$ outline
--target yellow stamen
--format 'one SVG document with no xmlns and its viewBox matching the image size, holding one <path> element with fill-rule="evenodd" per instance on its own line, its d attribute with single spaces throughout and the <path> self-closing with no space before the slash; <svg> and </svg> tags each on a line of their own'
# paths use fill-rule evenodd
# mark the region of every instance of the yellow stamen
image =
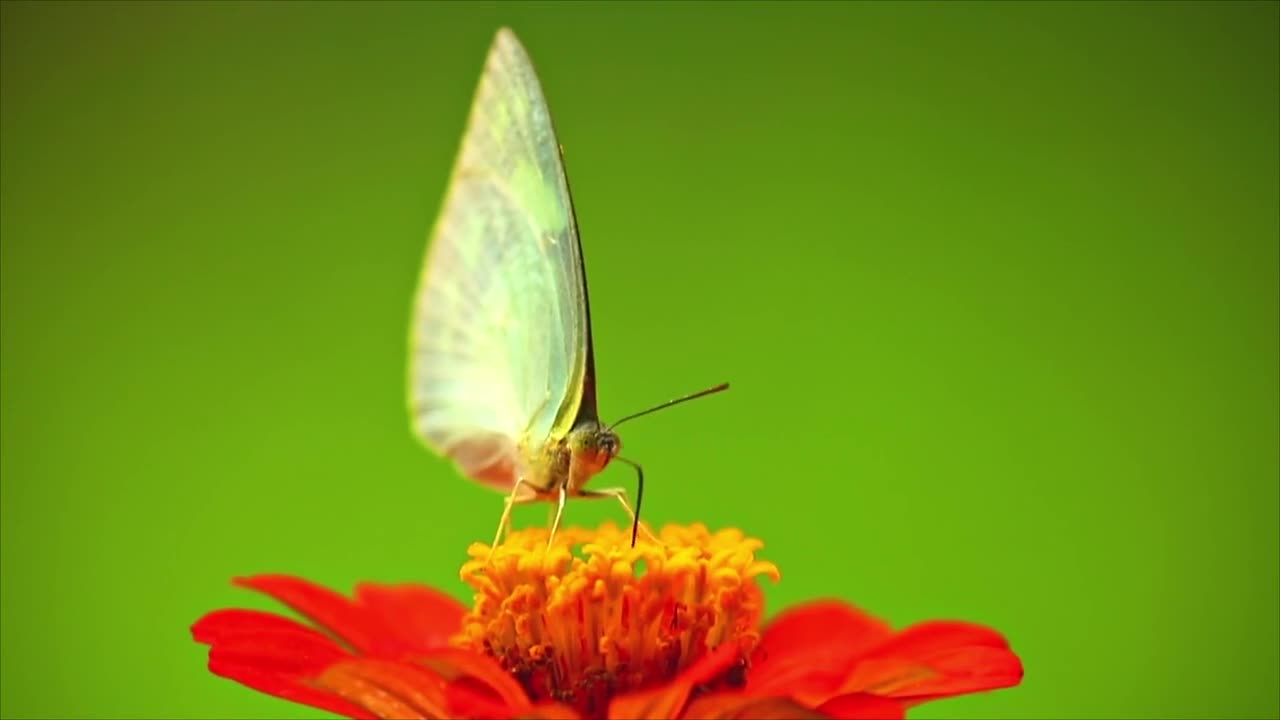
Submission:
<svg viewBox="0 0 1280 720">
<path fill-rule="evenodd" d="M 538 527 L 513 532 L 496 548 L 476 542 L 467 550 L 472 560 L 463 566 L 460 577 L 476 591 L 475 602 L 456 644 L 491 654 L 519 679 L 534 700 L 549 699 L 570 703 L 589 716 L 604 714 L 604 704 L 614 695 L 666 681 L 724 642 L 739 641 L 744 649 L 735 678 L 741 682 L 747 654 L 756 642 L 763 603 L 756 576 L 780 577 L 776 565 L 754 559 L 763 543 L 733 528 L 712 533 L 702 524 L 663 527 L 657 543 L 644 536 L 631 548 L 631 531 L 608 523 L 598 529 L 562 528 L 548 548 L 548 530 Z"/>
</svg>

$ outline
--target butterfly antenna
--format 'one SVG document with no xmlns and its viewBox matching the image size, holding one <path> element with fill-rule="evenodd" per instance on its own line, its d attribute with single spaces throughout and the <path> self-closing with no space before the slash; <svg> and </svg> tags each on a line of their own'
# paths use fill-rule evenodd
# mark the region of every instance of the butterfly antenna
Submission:
<svg viewBox="0 0 1280 720">
<path fill-rule="evenodd" d="M 692 400 L 724 391 L 729 388 L 729 383 L 725 382 L 713 387 L 668 401 L 656 406 L 624 417 L 616 421 L 610 425 L 610 429 L 614 428 L 623 423 L 636 418 Z"/>
</svg>

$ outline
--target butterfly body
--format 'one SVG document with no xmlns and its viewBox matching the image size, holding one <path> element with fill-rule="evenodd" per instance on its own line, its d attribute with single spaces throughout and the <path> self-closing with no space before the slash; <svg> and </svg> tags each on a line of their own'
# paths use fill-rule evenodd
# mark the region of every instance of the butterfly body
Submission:
<svg viewBox="0 0 1280 720">
<path fill-rule="evenodd" d="M 501 484 L 510 487 L 521 486 L 525 498 L 552 499 L 562 490 L 572 496 L 577 495 L 592 478 L 603 470 L 622 448 L 618 435 L 597 420 L 583 418 L 567 436 L 542 443 L 533 441 L 522 444 L 523 462 L 510 467 L 510 474 L 501 478 Z"/>
</svg>

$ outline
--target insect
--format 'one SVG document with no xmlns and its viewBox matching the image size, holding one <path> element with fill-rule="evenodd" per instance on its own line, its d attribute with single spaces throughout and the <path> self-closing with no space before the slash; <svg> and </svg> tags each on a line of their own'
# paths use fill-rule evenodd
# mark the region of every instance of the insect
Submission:
<svg viewBox="0 0 1280 720">
<path fill-rule="evenodd" d="M 409 405 L 415 431 L 428 447 L 453 461 L 464 475 L 507 494 L 494 545 L 504 536 L 514 505 L 543 501 L 555 503 L 548 544 L 553 540 L 568 498 L 614 498 L 624 507 L 632 523 L 632 546 L 636 541 L 644 478 L 642 466 L 621 456 L 617 425 L 650 412 L 727 389 L 727 382 L 606 424 L 598 418 L 589 303 L 579 234 L 561 153 L 541 87 L 524 48 L 510 29 L 498 30 L 488 54 L 441 211 L 431 235 L 413 311 L 409 371 Z M 631 508 L 625 488 L 591 490 L 584 486 L 614 459 L 633 467 L 637 480 L 636 507 Z"/>
</svg>

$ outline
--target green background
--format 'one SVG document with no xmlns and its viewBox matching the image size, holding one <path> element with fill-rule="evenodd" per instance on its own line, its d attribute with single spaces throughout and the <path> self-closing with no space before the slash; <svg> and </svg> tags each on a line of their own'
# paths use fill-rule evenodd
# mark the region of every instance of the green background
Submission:
<svg viewBox="0 0 1280 720">
<path fill-rule="evenodd" d="M 772 609 L 823 595 L 847 598 L 899 624 L 946 616 L 985 622 L 1005 631 L 1027 666 L 1021 688 L 921 707 L 913 717 L 1275 717 L 1280 714 L 1278 479 L 1280 475 L 1280 4 L 384 4 L 3 4 L 1 204 L 3 468 L 2 715 L 17 717 L 301 717 L 315 714 L 211 676 L 187 626 L 222 605 L 273 606 L 227 584 L 234 574 L 286 571 L 345 589 L 360 579 L 426 581 L 466 598 L 456 570 L 468 542 L 490 539 L 502 502 L 414 443 L 403 403 L 409 302 L 486 48 L 499 24 L 514 26 L 537 63 L 567 154 L 590 273 L 602 411 L 606 420 L 725 379 L 732 392 L 626 426 L 626 453 L 648 469 L 647 519 L 739 526 L 763 538 L 784 579 L 768 591 Z M 571 523 L 620 519 L 614 506 L 572 505 Z M 544 523 L 544 510 L 530 507 L 517 522 Z M 632 483 L 620 466 L 599 483 Z"/>
</svg>

